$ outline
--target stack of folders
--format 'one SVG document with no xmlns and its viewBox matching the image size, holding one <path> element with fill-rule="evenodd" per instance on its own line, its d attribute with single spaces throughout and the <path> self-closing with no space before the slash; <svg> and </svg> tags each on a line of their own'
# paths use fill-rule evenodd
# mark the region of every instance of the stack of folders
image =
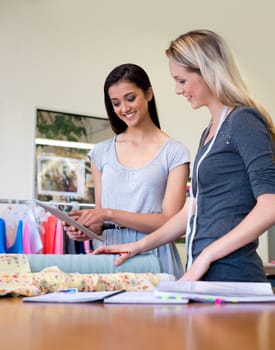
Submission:
<svg viewBox="0 0 275 350">
<path fill-rule="evenodd" d="M 275 297 L 270 283 L 238 282 L 218 282 L 196 281 L 172 281 L 170 282 L 160 282 L 155 292 L 155 295 L 161 297 L 184 297 L 190 301 L 217 303 L 223 303 L 227 302 L 232 303 L 247 303 L 270 302 L 275 302 Z"/>
<path fill-rule="evenodd" d="M 244 303 L 275 302 L 275 297 L 270 283 L 231 282 L 181 281 L 170 281 L 168 282 L 160 282 L 155 290 L 146 292 L 121 290 L 117 291 L 89 292 L 80 292 L 68 290 L 55 292 L 33 297 L 24 297 L 22 301 L 27 302 L 69 303 L 94 302 L 102 302 L 106 304 L 186 304 L 190 302 L 205 302 L 218 304 L 225 303 Z"/>
</svg>

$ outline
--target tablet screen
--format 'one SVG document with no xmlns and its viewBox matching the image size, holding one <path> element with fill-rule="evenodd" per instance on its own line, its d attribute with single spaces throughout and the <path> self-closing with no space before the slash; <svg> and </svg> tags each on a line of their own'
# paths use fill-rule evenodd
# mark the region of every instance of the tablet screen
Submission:
<svg viewBox="0 0 275 350">
<path fill-rule="evenodd" d="M 34 202 L 58 218 L 62 221 L 66 222 L 69 225 L 73 226 L 84 233 L 92 239 L 96 239 L 102 241 L 103 241 L 103 239 L 95 233 L 85 226 L 84 226 L 79 223 L 72 217 L 68 215 L 64 212 L 52 206 L 38 200 L 34 200 Z"/>
</svg>

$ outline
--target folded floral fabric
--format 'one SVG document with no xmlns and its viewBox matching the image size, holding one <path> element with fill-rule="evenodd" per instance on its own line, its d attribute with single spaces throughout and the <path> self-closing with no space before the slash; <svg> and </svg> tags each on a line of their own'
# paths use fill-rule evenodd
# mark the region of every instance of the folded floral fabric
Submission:
<svg viewBox="0 0 275 350">
<path fill-rule="evenodd" d="M 32 273 L 4 273 L 0 274 L 0 296 L 4 296 L 8 294 L 10 294 L 16 296 L 22 295 L 25 296 L 32 296 L 39 295 L 41 294 L 40 290 L 33 282 L 33 278 Z"/>
<path fill-rule="evenodd" d="M 3 273 L 11 273 L 9 272 L 15 273 L 19 273 L 17 272 L 24 273 L 30 273 L 31 271 L 27 255 L 23 254 L 0 254 L 0 275 Z"/>
<path fill-rule="evenodd" d="M 36 273 L 26 272 L 18 272 L 14 273 L 10 272 L 6 272 L 0 273 L 0 295 L 5 295 L 9 294 L 14 295 L 30 296 L 39 295 L 68 288 L 76 288 L 80 291 L 108 291 L 124 289 L 124 290 L 141 291 L 149 291 L 154 289 L 160 281 L 167 280 L 175 280 L 175 276 L 163 273 L 156 274 L 152 273 L 122 273 L 100 274 L 65 273 L 55 266 L 44 268 L 41 272 Z"/>
</svg>

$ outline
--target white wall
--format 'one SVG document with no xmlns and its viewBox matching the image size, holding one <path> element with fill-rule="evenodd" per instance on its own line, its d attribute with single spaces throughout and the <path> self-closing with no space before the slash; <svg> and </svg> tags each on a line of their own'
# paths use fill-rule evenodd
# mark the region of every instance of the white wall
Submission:
<svg viewBox="0 0 275 350">
<path fill-rule="evenodd" d="M 245 77 L 249 81 L 252 92 L 275 116 L 275 73 L 274 20 L 273 16 L 275 8 L 273 0 L 263 0 L 259 2 L 232 0 L 187 1 L 183 0 L 172 0 L 163 2 L 158 0 L 141 0 L 134 2 L 123 0 L 110 1 L 78 0 L 0 0 L 0 41 L 1 45 L 0 74 L 0 198 L 31 199 L 33 195 L 35 108 L 42 108 L 99 116 L 105 116 L 102 87 L 107 73 L 118 64 L 128 62 L 136 63 L 144 67 L 149 74 L 154 88 L 162 125 L 170 135 L 186 143 L 194 155 L 201 130 L 208 121 L 206 110 L 192 111 L 184 99 L 174 94 L 174 84 L 170 77 L 164 52 L 170 41 L 185 31 L 196 28 L 208 28 L 216 31 L 223 35 L 235 52 Z"/>
</svg>

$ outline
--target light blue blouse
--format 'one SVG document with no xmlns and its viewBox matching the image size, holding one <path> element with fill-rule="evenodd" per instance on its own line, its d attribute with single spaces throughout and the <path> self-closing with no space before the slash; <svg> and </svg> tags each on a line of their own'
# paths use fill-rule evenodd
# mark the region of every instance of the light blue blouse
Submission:
<svg viewBox="0 0 275 350">
<path fill-rule="evenodd" d="M 190 161 L 190 156 L 189 151 L 184 144 L 171 138 L 166 141 L 153 159 L 144 166 L 135 168 L 128 168 L 121 165 L 117 159 L 115 145 L 116 136 L 113 137 L 97 144 L 96 144 L 88 154 L 88 156 L 95 164 L 102 174 L 102 207 L 123 210 L 138 213 L 160 213 L 162 209 L 162 203 L 166 188 L 169 172 L 174 168 Z M 158 248 L 153 251 L 159 258 L 164 272 L 172 274 L 178 278 L 182 276 L 183 270 L 180 257 L 173 241 Z M 124 229 L 113 229 L 104 231 L 102 236 L 104 243 L 93 239 L 93 247 L 96 248 L 100 246 L 133 242 L 142 238 L 147 234 L 128 228 Z"/>
</svg>

